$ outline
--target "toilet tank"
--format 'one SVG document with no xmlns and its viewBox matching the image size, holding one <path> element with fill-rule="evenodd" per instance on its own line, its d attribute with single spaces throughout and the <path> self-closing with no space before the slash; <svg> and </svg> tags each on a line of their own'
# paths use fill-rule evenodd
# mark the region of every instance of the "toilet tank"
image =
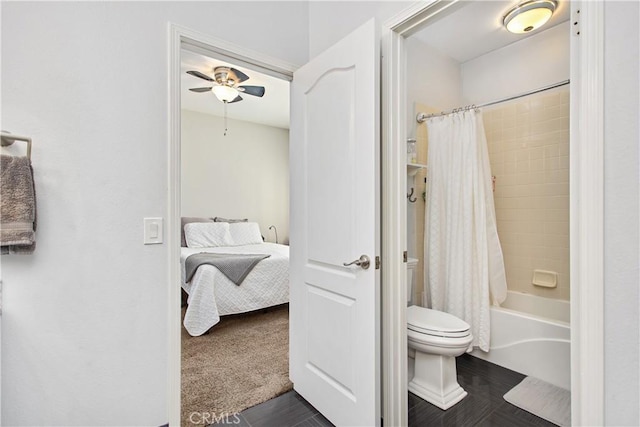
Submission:
<svg viewBox="0 0 640 427">
<path fill-rule="evenodd" d="M 416 279 L 415 276 L 415 270 L 419 259 L 413 258 L 408 258 L 406 263 L 407 267 L 407 304 L 412 306 L 412 301 L 414 288 L 414 284 Z"/>
</svg>

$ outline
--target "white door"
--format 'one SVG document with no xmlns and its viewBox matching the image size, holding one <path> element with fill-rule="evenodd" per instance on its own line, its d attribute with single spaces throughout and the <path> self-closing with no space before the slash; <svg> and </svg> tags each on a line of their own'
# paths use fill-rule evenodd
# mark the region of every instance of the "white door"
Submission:
<svg viewBox="0 0 640 427">
<path fill-rule="evenodd" d="M 341 426 L 380 426 L 380 326 L 379 271 L 376 267 L 379 195 L 379 51 L 373 19 L 295 72 L 291 90 L 290 171 L 291 181 L 290 266 L 291 272 L 290 313 L 290 376 L 296 390 L 334 424 Z M 364 256 L 370 258 L 370 266 L 344 265 Z"/>
</svg>

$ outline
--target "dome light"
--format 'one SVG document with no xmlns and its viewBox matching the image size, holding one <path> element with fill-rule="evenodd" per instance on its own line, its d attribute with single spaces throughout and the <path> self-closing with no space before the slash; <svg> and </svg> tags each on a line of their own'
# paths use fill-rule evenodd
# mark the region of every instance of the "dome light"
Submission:
<svg viewBox="0 0 640 427">
<path fill-rule="evenodd" d="M 224 85 L 216 85 L 218 86 L 213 86 L 211 90 L 215 95 L 221 102 L 230 102 L 234 100 L 238 96 L 239 92 L 238 90 L 232 87 Z"/>
<path fill-rule="evenodd" d="M 509 11 L 503 18 L 503 24 L 509 32 L 518 34 L 522 34 L 530 32 L 544 25 L 552 16 L 557 6 L 557 2 L 552 0 L 531 0 L 520 4 Z"/>
</svg>

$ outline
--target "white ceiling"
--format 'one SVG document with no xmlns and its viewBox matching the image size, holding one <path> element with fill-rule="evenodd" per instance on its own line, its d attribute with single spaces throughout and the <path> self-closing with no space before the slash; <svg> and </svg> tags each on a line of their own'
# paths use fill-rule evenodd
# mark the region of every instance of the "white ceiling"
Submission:
<svg viewBox="0 0 640 427">
<path fill-rule="evenodd" d="M 560 1 L 555 12 L 549 22 L 541 28 L 525 35 L 509 33 L 502 25 L 503 16 L 514 6 L 522 2 L 522 0 L 505 0 L 501 1 L 486 0 L 462 1 L 451 7 L 446 15 L 412 36 L 429 45 L 459 62 L 463 63 L 487 53 L 536 34 L 570 19 L 570 8 L 568 1 Z"/>
<path fill-rule="evenodd" d="M 242 101 L 227 105 L 227 114 L 229 118 L 267 125 L 280 128 L 289 129 L 289 82 L 284 80 L 269 76 L 250 69 L 188 51 L 184 50 L 181 53 L 181 101 L 182 109 L 190 110 L 222 117 L 224 113 L 224 104 L 216 98 L 212 92 L 195 93 L 188 90 L 189 88 L 204 87 L 210 87 L 213 83 L 185 73 L 189 70 L 196 70 L 213 77 L 213 68 L 222 65 L 231 66 L 251 77 L 240 85 L 265 86 L 265 94 L 262 98 L 249 95 L 242 95 Z"/>
<path fill-rule="evenodd" d="M 518 35 L 510 33 L 502 26 L 502 18 L 510 8 L 518 4 L 521 0 L 478 0 L 474 1 L 462 1 L 451 7 L 444 16 L 412 36 L 433 47 L 459 62 L 463 63 L 487 53 L 536 34 L 563 22 L 569 19 L 570 8 L 568 2 L 560 0 L 556 11 L 550 21 L 542 28 L 526 35 Z M 181 79 L 182 109 L 190 110 L 224 117 L 224 105 L 211 92 L 195 93 L 188 90 L 190 88 L 211 86 L 211 82 L 186 74 L 187 70 L 196 70 L 211 76 L 213 68 L 222 65 L 231 66 L 247 74 L 251 78 L 242 84 L 265 86 L 265 95 L 261 98 L 244 94 L 243 101 L 227 105 L 227 114 L 229 118 L 257 123 L 282 128 L 289 129 L 289 82 L 243 67 L 189 51 L 182 50 Z"/>
</svg>

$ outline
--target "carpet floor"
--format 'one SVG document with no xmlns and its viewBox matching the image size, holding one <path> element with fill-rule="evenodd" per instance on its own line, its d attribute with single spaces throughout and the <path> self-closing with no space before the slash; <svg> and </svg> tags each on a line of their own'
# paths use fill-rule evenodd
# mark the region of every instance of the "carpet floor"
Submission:
<svg viewBox="0 0 640 427">
<path fill-rule="evenodd" d="M 192 337 L 182 328 L 181 344 L 182 348 L 182 427 L 203 424 L 202 420 L 223 416 L 227 414 L 231 417 L 235 413 L 268 400 L 292 389 L 292 384 L 289 380 L 288 363 L 288 304 L 270 309 L 266 312 L 260 311 L 238 315 L 226 316 L 204 336 Z"/>
</svg>

